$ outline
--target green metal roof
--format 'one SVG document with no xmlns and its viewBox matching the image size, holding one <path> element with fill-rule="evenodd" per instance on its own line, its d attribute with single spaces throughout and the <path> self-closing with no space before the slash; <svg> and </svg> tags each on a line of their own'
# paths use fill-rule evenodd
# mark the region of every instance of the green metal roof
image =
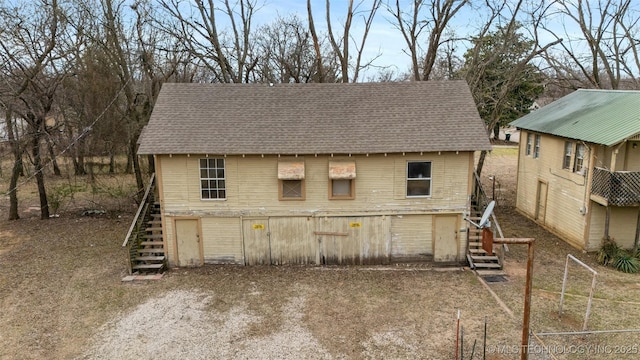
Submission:
<svg viewBox="0 0 640 360">
<path fill-rule="evenodd" d="M 562 137 L 611 146 L 640 133 L 640 91 L 580 89 L 550 104 L 528 114 L 510 123 L 513 126 L 523 129 Z"/>
</svg>

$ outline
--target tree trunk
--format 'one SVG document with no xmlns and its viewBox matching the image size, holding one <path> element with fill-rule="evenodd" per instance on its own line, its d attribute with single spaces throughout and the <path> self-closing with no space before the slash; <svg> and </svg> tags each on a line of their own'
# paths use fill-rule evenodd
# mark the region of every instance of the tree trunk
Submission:
<svg viewBox="0 0 640 360">
<path fill-rule="evenodd" d="M 23 171 L 22 158 L 22 152 L 20 148 L 19 143 L 16 138 L 17 134 L 14 130 L 14 125 L 12 121 L 13 114 L 11 109 L 7 109 L 5 116 L 5 123 L 10 147 L 14 157 L 14 164 L 12 170 L 8 194 L 10 199 L 9 215 L 8 220 L 19 220 L 17 190 L 17 183 L 20 175 Z"/>
<path fill-rule="evenodd" d="M 20 174 L 22 167 L 22 157 L 19 151 L 16 153 L 14 149 L 14 163 L 11 176 L 9 188 L 9 194 L 10 202 L 9 215 L 8 220 L 19 220 L 18 206 L 17 189 L 17 184 Z"/>
<path fill-rule="evenodd" d="M 496 123 L 493 128 L 494 138 L 495 140 L 499 140 L 500 125 L 497 123 Z"/>
<path fill-rule="evenodd" d="M 153 155 L 148 155 L 148 174 L 151 175 L 154 173 L 155 173 L 155 160 Z"/>
<path fill-rule="evenodd" d="M 115 172 L 115 157 L 113 153 L 114 152 L 110 152 L 109 169 L 109 174 L 114 174 Z"/>
<path fill-rule="evenodd" d="M 480 177 L 482 172 L 483 167 L 487 152 L 488 151 L 485 150 L 481 151 L 476 169 L 476 170 L 478 177 Z"/>
<path fill-rule="evenodd" d="M 138 191 L 138 200 L 141 201 L 144 190 L 144 184 L 141 171 L 139 162 L 137 157 L 135 154 L 137 140 L 137 136 L 133 138 L 130 144 L 130 149 L 131 157 L 133 168 L 135 174 L 137 187 Z"/>
<path fill-rule="evenodd" d="M 49 139 L 47 139 L 47 145 L 52 164 L 53 165 L 54 175 L 59 176 L 61 176 L 61 172 L 59 167 L 57 161 L 53 147 L 53 142 Z"/>
<path fill-rule="evenodd" d="M 44 220 L 50 217 L 44 179 L 44 170 L 42 166 L 42 163 L 40 151 L 40 146 L 42 134 L 42 129 L 36 128 L 33 135 L 32 144 L 32 151 L 34 166 L 35 175 L 37 183 L 41 210 L 41 219 Z"/>
</svg>

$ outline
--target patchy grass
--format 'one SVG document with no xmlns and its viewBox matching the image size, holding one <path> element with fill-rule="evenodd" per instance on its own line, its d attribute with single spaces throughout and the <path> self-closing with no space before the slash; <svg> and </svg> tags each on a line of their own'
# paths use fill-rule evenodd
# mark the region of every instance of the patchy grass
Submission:
<svg viewBox="0 0 640 360">
<path fill-rule="evenodd" d="M 520 356 L 495 353 L 498 345 L 517 346 L 520 342 L 527 247 L 512 245 L 506 259 L 507 282 L 489 284 L 491 288 L 514 313 L 514 319 L 502 310 L 472 272 L 399 266 L 383 269 L 375 267 L 306 267 L 290 266 L 266 267 L 210 266 L 194 269 L 172 269 L 159 281 L 140 283 L 121 283 L 121 279 L 126 273 L 126 253 L 120 246 L 136 206 L 129 196 L 133 177 L 120 175 L 97 177 L 97 185 L 114 191 L 92 191 L 86 178 L 49 180 L 49 185 L 74 189 L 73 196 L 66 196 L 60 208 L 60 217 L 42 221 L 37 211 L 29 211 L 29 206 L 38 206 L 35 186 L 30 183 L 19 189 L 22 220 L 6 222 L 7 198 L 0 199 L 0 358 L 43 359 L 65 359 L 83 356 L 103 334 L 103 326 L 113 320 L 125 317 L 140 305 L 176 290 L 200 292 L 212 295 L 206 311 L 225 314 L 241 309 L 256 318 L 242 333 L 242 339 L 265 339 L 287 326 L 286 309 L 291 300 L 302 296 L 305 300 L 300 324 L 335 358 L 406 358 L 451 359 L 453 354 L 456 312 L 461 311 L 461 323 L 464 329 L 466 359 L 470 355 L 473 341 L 477 339 L 475 359 L 480 359 L 484 318 L 488 320 L 488 359 L 514 359 Z M 582 254 L 516 212 L 505 193 L 514 192 L 515 153 L 497 154 L 495 150 L 488 158 L 484 174 L 495 174 L 501 185 L 500 199 L 496 211 L 506 237 L 536 237 L 531 329 L 534 333 L 581 330 L 592 276 L 577 266 L 571 267 L 563 316 L 559 316 L 558 307 L 566 254 L 571 253 L 598 271 L 598 281 L 588 329 L 599 330 L 639 328 L 640 278 L 637 274 L 626 274 L 598 265 L 594 254 Z M 542 339 L 546 345 L 595 344 L 622 347 L 640 344 L 640 333 L 616 335 L 572 337 L 568 336 L 547 336 Z M 560 359 L 634 359 L 638 354 L 590 354 L 586 357 L 565 353 Z M 83 209 L 91 207 L 108 211 L 105 215 L 94 217 L 81 216 Z M 172 341 L 172 333 L 168 330 L 166 342 Z M 317 356 L 313 354 L 298 354 L 300 358 Z"/>
</svg>

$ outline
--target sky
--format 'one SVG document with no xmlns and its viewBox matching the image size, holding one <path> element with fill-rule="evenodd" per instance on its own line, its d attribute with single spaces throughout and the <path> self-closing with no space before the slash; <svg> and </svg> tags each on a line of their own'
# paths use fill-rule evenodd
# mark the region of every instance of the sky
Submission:
<svg viewBox="0 0 640 360">
<path fill-rule="evenodd" d="M 396 71 L 405 72 L 410 71 L 410 56 L 404 52 L 407 47 L 405 41 L 400 32 L 392 23 L 393 19 L 384 4 L 377 13 L 367 39 L 363 61 L 372 59 L 381 54 L 383 54 L 374 61 L 374 65 L 388 67 Z M 285 16 L 292 13 L 296 14 L 306 22 L 307 16 L 306 0 L 266 0 L 264 5 L 256 15 L 256 20 L 261 23 L 267 23 L 275 19 L 278 15 Z M 337 37 L 337 32 L 342 32 L 346 12 L 349 0 L 331 0 L 332 24 Z M 314 22 L 318 31 L 326 31 L 325 8 L 325 0 L 312 0 L 312 8 L 314 15 Z M 360 19 L 354 18 L 352 25 L 352 32 L 358 40 L 364 30 L 364 22 L 361 15 Z M 363 0 L 362 9 L 368 9 L 371 0 Z M 402 1 L 408 4 L 407 0 Z M 358 0 L 353 2 L 358 4 Z"/>
</svg>

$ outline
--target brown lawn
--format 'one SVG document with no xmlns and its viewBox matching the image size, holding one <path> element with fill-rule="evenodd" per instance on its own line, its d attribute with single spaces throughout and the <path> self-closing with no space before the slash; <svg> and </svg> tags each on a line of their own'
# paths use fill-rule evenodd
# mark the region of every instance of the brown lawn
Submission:
<svg viewBox="0 0 640 360">
<path fill-rule="evenodd" d="M 31 181 L 20 188 L 21 221 L 6 221 L 8 198 L 0 199 L 0 359 L 60 359 L 79 358 L 172 359 L 177 358 L 210 359 L 244 358 L 313 359 L 407 358 L 454 359 L 456 313 L 460 310 L 466 358 L 482 359 L 483 322 L 488 319 L 487 359 L 516 359 L 520 342 L 526 258 L 526 246 L 510 246 L 505 269 L 508 281 L 488 285 L 513 314 L 506 312 L 472 272 L 461 268 L 438 269 L 427 266 L 355 267 L 269 267 L 207 266 L 196 269 L 172 269 L 159 281 L 124 283 L 126 257 L 120 246 L 136 207 L 131 200 L 131 177 L 102 175 L 92 187 L 83 178 L 50 180 L 51 189 L 74 185 L 78 192 L 62 198 L 59 217 L 44 221 L 29 207 L 38 206 L 35 186 Z M 619 273 L 596 264 L 594 255 L 580 253 L 513 210 L 516 158 L 515 150 L 500 148 L 489 155 L 482 180 L 488 185 L 488 174 L 497 177 L 497 214 L 506 237 L 536 237 L 531 329 L 535 333 L 581 330 L 591 279 L 590 275 L 572 264 L 563 318 L 557 315 L 566 254 L 571 253 L 599 271 L 598 282 L 589 322 L 589 330 L 640 329 L 640 276 Z M 559 359 L 636 359 L 640 344 L 640 332 L 620 334 L 539 337 Z M 105 214 L 81 215 L 87 209 L 106 210 Z M 7 188 L 8 174 L 5 163 L 1 187 Z M 554 358 L 544 354 L 533 354 L 530 359 Z"/>
</svg>

